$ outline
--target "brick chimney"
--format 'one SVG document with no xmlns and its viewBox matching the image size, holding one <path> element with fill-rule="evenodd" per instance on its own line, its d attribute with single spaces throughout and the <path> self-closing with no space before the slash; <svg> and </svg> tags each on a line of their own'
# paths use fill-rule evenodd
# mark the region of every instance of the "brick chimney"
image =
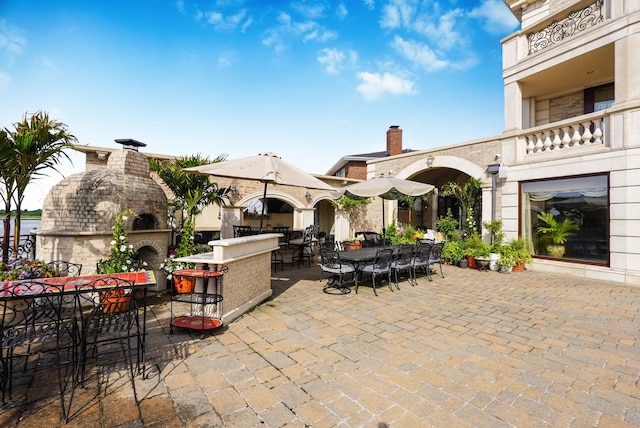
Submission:
<svg viewBox="0 0 640 428">
<path fill-rule="evenodd" d="M 402 129 L 399 129 L 399 126 L 395 125 L 389 128 L 387 132 L 387 151 L 390 156 L 401 154 L 403 150 L 402 143 Z"/>
</svg>

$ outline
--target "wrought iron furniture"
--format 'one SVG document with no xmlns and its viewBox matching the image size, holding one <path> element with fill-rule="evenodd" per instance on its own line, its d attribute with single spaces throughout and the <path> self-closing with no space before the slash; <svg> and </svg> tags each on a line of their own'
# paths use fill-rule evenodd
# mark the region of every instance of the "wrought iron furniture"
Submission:
<svg viewBox="0 0 640 428">
<path fill-rule="evenodd" d="M 355 233 L 355 238 L 362 238 L 361 243 L 363 247 L 371 247 L 384 246 L 386 243 L 381 234 L 376 232 L 366 231 L 360 231 Z"/>
<path fill-rule="evenodd" d="M 252 230 L 251 226 L 245 225 L 233 225 L 234 235 L 234 237 L 240 237 L 253 235 L 254 233 Z"/>
<path fill-rule="evenodd" d="M 301 238 L 292 240 L 288 244 L 298 247 L 292 257 L 292 265 L 297 262 L 298 268 L 306 262 L 308 262 L 310 267 L 312 261 L 315 257 L 314 246 L 317 242 L 317 236 L 319 232 L 319 225 L 310 225 L 303 231 L 303 235 Z"/>
<path fill-rule="evenodd" d="M 193 289 L 185 292 L 178 292 L 174 287 L 171 302 L 171 312 L 170 333 L 173 334 L 173 327 L 190 329 L 202 332 L 200 338 L 204 339 L 204 332 L 213 330 L 222 326 L 222 281 L 224 273 L 229 269 L 225 266 L 216 271 L 201 269 L 189 269 L 174 271 L 173 275 L 174 279 L 189 279 L 195 282 Z M 176 316 L 174 306 L 177 302 L 187 303 L 189 310 L 185 314 Z"/>
<path fill-rule="evenodd" d="M 320 246 L 320 250 L 321 262 L 320 266 L 321 270 L 321 282 L 323 279 L 323 274 L 326 273 L 330 275 L 329 280 L 323 289 L 324 293 L 332 294 L 333 289 L 337 291 L 341 294 L 347 294 L 351 291 L 346 285 L 352 283 L 357 284 L 357 271 L 353 265 L 342 261 L 338 252 L 335 248 L 333 243 L 326 243 Z M 345 280 L 345 275 L 351 275 L 350 280 Z"/>
<path fill-rule="evenodd" d="M 386 276 L 390 290 L 393 291 L 391 280 L 391 262 L 392 264 L 394 250 L 389 248 L 378 248 L 373 262 L 365 264 L 360 270 L 361 276 L 371 276 L 372 286 L 375 295 L 378 296 L 376 289 L 376 278 Z M 358 288 L 361 282 L 357 282 L 355 289 L 357 294 Z"/>
<path fill-rule="evenodd" d="M 109 345 L 119 344 L 125 356 L 131 379 L 135 403 L 139 406 L 135 382 L 136 374 L 144 373 L 144 361 L 143 357 L 144 341 L 144 330 L 135 293 L 136 287 L 134 282 L 127 279 L 107 276 L 95 279 L 88 284 L 81 287 L 77 292 L 88 293 L 95 297 L 90 301 L 94 304 L 87 309 L 83 309 L 80 359 L 79 382 L 83 383 L 85 379 L 86 367 L 89 358 L 103 357 L 115 349 Z"/>
<path fill-rule="evenodd" d="M 428 265 L 427 269 L 429 278 L 431 281 L 431 272 L 432 274 L 431 266 L 438 264 L 440 269 L 440 275 L 443 279 L 444 277 L 442 268 L 442 264 L 441 255 L 443 247 L 443 243 L 436 243 L 431 247 L 431 251 L 429 257 Z"/>
<path fill-rule="evenodd" d="M 50 364 L 43 364 L 45 354 L 52 355 L 58 381 L 57 386 L 60 401 L 62 422 L 67 423 L 75 386 L 75 376 L 77 364 L 77 351 L 79 344 L 79 335 L 76 312 L 77 293 L 64 293 L 64 286 L 46 286 L 35 281 L 5 284 L 0 290 L 0 339 L 1 363 L 0 384 L 3 404 L 12 394 L 14 371 L 17 360 L 25 358 L 25 369 L 30 356 L 39 355 L 38 360 L 30 366 L 34 369 L 51 368 Z"/>
<path fill-rule="evenodd" d="M 412 275 L 413 273 L 412 285 L 417 285 L 417 274 L 419 270 L 424 270 L 425 274 L 429 281 L 431 281 L 430 271 L 429 266 L 429 260 L 431 252 L 432 244 L 427 241 L 420 241 L 417 245 L 416 249 L 412 258 Z"/>
<path fill-rule="evenodd" d="M 75 277 L 80 275 L 82 270 L 82 264 L 74 263 L 66 261 L 57 260 L 47 263 L 50 267 L 53 272 L 53 275 L 57 277 Z"/>
<path fill-rule="evenodd" d="M 272 233 L 278 233 L 282 235 L 278 240 L 279 249 L 272 251 L 271 256 L 271 262 L 276 272 L 279 264 L 284 270 L 284 259 L 282 251 L 288 249 L 289 245 L 289 226 L 275 226 L 269 231 Z"/>
<path fill-rule="evenodd" d="M 399 290 L 399 283 L 398 279 L 401 272 L 407 272 L 410 283 L 412 279 L 412 260 L 414 253 L 415 249 L 415 245 L 404 244 L 406 245 L 401 245 L 394 257 L 391 264 L 391 268 L 394 275 L 394 280 L 396 288 Z"/>
</svg>

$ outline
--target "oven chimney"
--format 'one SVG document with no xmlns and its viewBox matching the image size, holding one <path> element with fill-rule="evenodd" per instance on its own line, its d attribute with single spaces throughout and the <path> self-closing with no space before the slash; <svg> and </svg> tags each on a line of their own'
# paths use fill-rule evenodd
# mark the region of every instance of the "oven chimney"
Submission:
<svg viewBox="0 0 640 428">
<path fill-rule="evenodd" d="M 403 152 L 402 141 L 402 129 L 400 129 L 398 125 L 392 125 L 388 130 L 386 134 L 387 138 L 387 151 L 389 154 L 389 156 L 392 156 L 400 154 Z"/>
</svg>

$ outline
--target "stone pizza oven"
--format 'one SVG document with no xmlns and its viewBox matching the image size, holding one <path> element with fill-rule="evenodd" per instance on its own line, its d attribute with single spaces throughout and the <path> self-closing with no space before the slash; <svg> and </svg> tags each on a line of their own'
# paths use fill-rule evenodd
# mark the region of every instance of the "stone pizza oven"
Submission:
<svg viewBox="0 0 640 428">
<path fill-rule="evenodd" d="M 128 139 L 115 141 L 125 146 L 122 150 L 115 150 L 98 154 L 107 161 L 100 168 L 93 165 L 84 172 L 67 177 L 53 187 L 45 198 L 42 215 L 42 229 L 36 232 L 36 257 L 45 261 L 64 260 L 83 264 L 82 274 L 92 274 L 95 270 L 97 261 L 109 255 L 112 236 L 112 216 L 129 209 L 139 214 L 137 218 L 128 218 L 124 225 L 128 240 L 139 253 L 139 259 L 147 263 L 156 273 L 159 288 L 164 288 L 164 277 L 158 270 L 168 250 L 171 232 L 167 225 L 167 198 L 161 186 L 150 177 L 149 161 L 146 155 L 136 150 L 145 144 Z"/>
</svg>

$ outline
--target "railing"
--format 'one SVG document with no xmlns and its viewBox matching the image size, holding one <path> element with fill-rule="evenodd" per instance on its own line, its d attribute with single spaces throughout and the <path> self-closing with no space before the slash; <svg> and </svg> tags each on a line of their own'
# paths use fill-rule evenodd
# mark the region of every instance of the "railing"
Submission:
<svg viewBox="0 0 640 428">
<path fill-rule="evenodd" d="M 593 4 L 589 5 L 582 9 L 577 11 L 572 11 L 566 18 L 559 21 L 554 21 L 547 27 L 537 32 L 527 34 L 529 55 L 537 52 L 600 23 L 604 21 L 604 0 L 596 0 Z"/>
<path fill-rule="evenodd" d="M 530 132 L 523 135 L 526 145 L 526 155 L 543 152 L 556 151 L 570 148 L 585 147 L 592 147 L 605 144 L 605 134 L 607 119 L 609 117 L 602 114 L 592 115 L 575 122 L 567 121 L 560 122 L 546 127 L 539 127 Z"/>
<path fill-rule="evenodd" d="M 29 234 L 21 234 L 20 237 L 19 244 L 17 248 L 17 258 L 27 259 L 28 258 L 35 259 L 35 250 L 36 246 L 35 235 Z M 9 239 L 9 252 L 8 254 L 10 260 L 13 255 L 13 236 L 10 236 Z M 2 247 L 3 242 L 0 238 L 0 250 Z"/>
</svg>

